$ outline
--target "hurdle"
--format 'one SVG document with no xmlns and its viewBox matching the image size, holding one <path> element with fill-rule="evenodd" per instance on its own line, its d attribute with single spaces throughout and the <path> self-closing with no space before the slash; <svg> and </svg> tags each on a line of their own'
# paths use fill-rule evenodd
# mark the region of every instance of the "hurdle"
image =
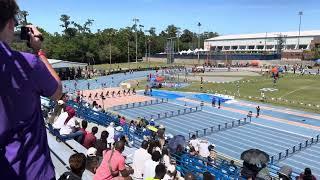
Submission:
<svg viewBox="0 0 320 180">
<path fill-rule="evenodd" d="M 194 113 L 202 111 L 202 109 L 197 106 L 198 107 L 194 107 L 188 108 L 180 109 L 173 111 L 169 111 L 156 114 L 158 115 L 156 119 L 153 120 L 157 120 L 167 118 L 174 117 L 182 115 L 191 114 L 189 113 Z M 150 114 L 150 116 L 150 121 L 152 118 Z"/>
<path fill-rule="evenodd" d="M 155 100 L 151 100 L 147 101 L 137 102 L 121 105 L 110 107 L 113 109 L 111 110 L 117 111 L 122 110 L 129 109 L 137 107 L 141 107 L 153 105 L 165 103 L 168 103 L 168 99 L 164 99 L 162 98 L 161 100 L 157 99 Z"/>
</svg>

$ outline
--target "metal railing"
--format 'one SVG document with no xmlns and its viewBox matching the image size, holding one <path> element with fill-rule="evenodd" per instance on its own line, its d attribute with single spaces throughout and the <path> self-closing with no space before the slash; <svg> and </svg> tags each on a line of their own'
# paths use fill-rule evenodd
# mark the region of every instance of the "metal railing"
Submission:
<svg viewBox="0 0 320 180">
<path fill-rule="evenodd" d="M 116 111 L 121 110 L 129 109 L 139 107 L 148 106 L 158 104 L 164 103 L 168 103 L 168 98 L 165 99 L 163 98 L 160 99 L 150 100 L 149 101 L 137 102 L 121 105 L 116 106 L 112 107 L 112 110 Z"/>
<path fill-rule="evenodd" d="M 192 107 L 181 109 L 180 109 L 173 111 L 162 112 L 160 113 L 149 115 L 149 117 L 146 117 L 145 115 L 144 119 L 148 119 L 150 120 L 152 119 L 157 120 L 167 118 L 183 115 L 184 115 L 197 112 L 202 111 L 202 107 L 200 106 L 195 106 L 197 107 Z"/>
<path fill-rule="evenodd" d="M 319 142 L 319 135 L 315 136 L 317 137 L 313 137 L 309 139 L 292 147 L 287 149 L 284 151 L 270 157 L 270 164 L 273 164 L 280 161 L 285 159 L 292 155 L 301 151 L 307 148 L 313 146 L 311 145 L 315 144 Z"/>
<path fill-rule="evenodd" d="M 217 124 L 219 125 L 208 127 L 210 128 L 205 128 L 201 130 L 197 130 L 192 132 L 189 132 L 189 139 L 191 138 L 192 134 L 195 134 L 197 138 L 200 137 L 201 137 L 215 133 L 221 131 L 237 127 L 250 123 L 251 123 L 251 118 L 247 119 L 248 118 L 245 118 L 230 122 L 227 122 L 223 124 Z"/>
</svg>

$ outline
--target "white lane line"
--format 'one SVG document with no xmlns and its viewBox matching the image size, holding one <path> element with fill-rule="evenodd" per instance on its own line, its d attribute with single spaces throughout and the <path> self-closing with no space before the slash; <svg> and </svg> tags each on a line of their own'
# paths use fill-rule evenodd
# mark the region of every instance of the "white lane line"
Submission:
<svg viewBox="0 0 320 180">
<path fill-rule="evenodd" d="M 313 138 L 311 136 L 307 136 L 302 134 L 297 133 L 288 131 L 281 129 L 265 125 L 259 123 L 251 122 L 251 123 L 256 125 L 261 126 L 268 128 L 273 129 L 284 132 L 291 134 L 297 135 L 300 136 L 307 138 Z"/>
</svg>

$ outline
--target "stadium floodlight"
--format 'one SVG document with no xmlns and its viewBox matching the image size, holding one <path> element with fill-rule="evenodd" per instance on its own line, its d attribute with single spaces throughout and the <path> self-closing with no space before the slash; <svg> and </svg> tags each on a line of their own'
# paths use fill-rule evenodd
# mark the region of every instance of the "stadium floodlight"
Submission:
<svg viewBox="0 0 320 180">
<path fill-rule="evenodd" d="M 298 14 L 299 16 L 299 29 L 298 42 L 298 47 L 297 47 L 299 51 L 300 47 L 300 39 L 301 25 L 301 21 L 303 13 L 301 10 Z"/>
<path fill-rule="evenodd" d="M 197 26 L 199 27 L 198 40 L 198 50 L 197 55 L 198 53 L 198 64 L 200 64 L 200 50 L 199 52 L 200 48 L 200 28 L 202 24 L 199 22 L 198 22 Z"/>
</svg>

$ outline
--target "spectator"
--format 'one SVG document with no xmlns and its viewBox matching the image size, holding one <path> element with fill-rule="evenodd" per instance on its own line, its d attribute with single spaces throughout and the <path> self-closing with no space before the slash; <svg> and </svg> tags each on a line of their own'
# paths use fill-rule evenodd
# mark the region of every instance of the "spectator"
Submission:
<svg viewBox="0 0 320 180">
<path fill-rule="evenodd" d="M 108 144 L 108 148 L 112 149 L 111 148 L 114 142 L 114 137 L 115 131 L 114 126 L 114 122 L 111 122 L 107 128 L 106 127 L 106 131 L 107 131 L 109 135 L 107 139 Z"/>
<path fill-rule="evenodd" d="M 167 148 L 163 148 L 162 151 L 162 161 L 165 165 L 167 168 L 171 165 L 170 163 L 171 161 L 170 160 L 169 153 Z"/>
<path fill-rule="evenodd" d="M 304 173 L 301 173 L 298 179 L 301 180 L 316 180 L 316 178 L 314 175 L 313 176 L 310 168 L 305 168 Z"/>
<path fill-rule="evenodd" d="M 132 166 L 134 170 L 134 174 L 133 177 L 137 179 L 141 179 L 143 177 L 144 163 L 145 162 L 151 159 L 151 155 L 147 151 L 149 144 L 147 141 L 143 141 L 140 148 L 134 152 L 133 160 L 133 164 Z"/>
<path fill-rule="evenodd" d="M 123 129 L 121 126 L 117 126 L 115 129 L 114 137 L 114 141 L 119 141 L 122 136 L 124 136 Z"/>
<path fill-rule="evenodd" d="M 176 167 L 173 165 L 171 165 L 167 167 L 167 171 L 164 177 L 163 176 L 163 180 L 173 180 L 177 179 L 177 174 Z"/>
<path fill-rule="evenodd" d="M 126 121 L 124 116 L 123 115 L 120 119 L 120 125 L 123 126 L 126 124 Z"/>
<path fill-rule="evenodd" d="M 209 149 L 209 142 L 206 140 L 200 140 L 199 145 L 199 154 L 202 158 L 207 159 L 210 154 Z"/>
<path fill-rule="evenodd" d="M 156 176 L 155 175 L 155 169 L 156 167 L 159 163 L 161 159 L 161 155 L 159 151 L 154 151 L 152 154 L 152 155 L 151 159 L 150 159 L 146 161 L 145 160 L 144 166 L 143 177 L 144 179 L 152 177 Z"/>
<path fill-rule="evenodd" d="M 203 180 L 215 180 L 215 177 L 209 172 L 204 172 L 203 175 Z"/>
<path fill-rule="evenodd" d="M 107 139 L 109 135 L 110 134 L 106 131 L 102 131 L 101 134 L 101 135 L 100 139 L 97 140 L 95 144 L 95 148 L 97 149 L 97 155 L 98 157 L 102 157 L 102 153 L 103 151 L 108 149 L 108 144 Z"/>
<path fill-rule="evenodd" d="M 208 158 L 208 162 L 212 164 L 212 165 L 215 164 L 217 156 L 217 153 L 215 149 L 215 145 L 214 144 L 210 144 L 212 145 L 209 145 L 208 149 L 210 154 L 209 154 Z"/>
<path fill-rule="evenodd" d="M 94 180 L 102 180 L 102 179 L 106 180 L 110 180 L 121 175 L 123 177 L 129 177 L 129 175 L 133 173 L 133 169 L 126 169 L 125 164 L 125 158 L 120 154 L 124 151 L 125 145 L 123 141 L 119 141 L 115 143 L 115 146 L 113 150 L 105 151 L 104 150 L 104 154 L 103 159 L 101 164 L 96 171 L 96 173 L 94 177 Z"/>
<path fill-rule="evenodd" d="M 97 153 L 97 149 L 92 147 L 88 149 L 87 152 L 86 165 L 86 169 L 93 173 L 94 174 L 95 174 L 97 167 L 98 169 L 99 163 L 99 159 L 96 154 Z"/>
<path fill-rule="evenodd" d="M 286 166 L 282 166 L 279 171 L 278 174 L 279 179 L 282 180 L 291 180 L 292 170 L 292 168 L 288 166 L 284 165 Z"/>
<path fill-rule="evenodd" d="M 83 136 L 79 137 L 77 140 L 77 142 L 80 142 L 78 143 L 83 144 L 84 138 L 87 134 L 88 132 L 86 130 L 88 123 L 87 121 L 83 120 L 82 119 L 81 126 L 83 128 L 80 128 L 79 132 L 80 130 L 83 134 Z"/>
<path fill-rule="evenodd" d="M 95 135 L 98 131 L 98 127 L 94 126 L 92 129 L 92 132 L 91 133 L 87 133 L 85 137 L 84 136 L 83 146 L 88 149 L 88 148 L 93 147 L 94 147 L 95 143 L 96 143 L 96 139 Z"/>
<path fill-rule="evenodd" d="M 42 35 L 34 26 L 27 26 L 32 29 L 29 44 L 35 54 L 24 53 L 12 50 L 8 45 L 14 40 L 14 30 L 18 20 L 14 19 L 18 12 L 19 8 L 15 0 L 0 0 L 0 85 L 0 150 L 0 166 L 1 168 L 0 179 L 53 179 L 55 176 L 54 168 L 51 159 L 47 139 L 46 131 L 43 120 L 43 116 L 41 111 L 40 96 L 49 97 L 54 100 L 60 99 L 62 92 L 62 87 L 60 79 L 48 61 L 41 49 L 42 45 L 41 39 Z"/>
<path fill-rule="evenodd" d="M 190 172 L 188 172 L 189 173 L 186 173 L 184 178 L 186 179 L 184 180 L 196 180 L 196 179 L 195 175 Z"/>
<path fill-rule="evenodd" d="M 145 179 L 150 180 L 158 180 L 163 179 L 166 174 L 166 169 L 165 165 L 160 163 L 161 164 L 158 164 L 155 168 L 155 174 L 154 178 L 152 177 L 148 177 Z"/>
<path fill-rule="evenodd" d="M 199 152 L 199 140 L 197 139 L 195 134 L 194 133 L 190 139 L 191 139 L 189 142 L 189 143 L 193 148 L 194 146 L 195 151 L 198 152 Z"/>
<path fill-rule="evenodd" d="M 82 153 L 77 153 L 72 155 L 71 155 L 69 159 L 69 165 L 71 169 L 71 171 L 66 172 L 61 175 L 59 179 L 60 180 L 80 180 L 82 179 L 82 175 L 85 170 L 86 164 L 86 156 Z"/>
<path fill-rule="evenodd" d="M 53 123 L 52 127 L 55 129 L 60 130 L 64 125 L 65 120 L 68 118 L 68 113 L 67 111 L 71 108 L 69 107 L 65 107 L 64 112 L 63 112 L 58 116 L 57 120 Z"/>
<path fill-rule="evenodd" d="M 67 110 L 68 116 L 65 120 L 62 127 L 61 128 L 59 132 L 62 137 L 66 139 L 71 139 L 76 138 L 76 139 L 80 137 L 78 136 L 83 136 L 83 133 L 81 131 L 77 131 L 76 128 L 76 122 L 77 124 L 75 117 L 75 110 L 72 108 L 68 108 Z"/>
<path fill-rule="evenodd" d="M 53 124 L 57 119 L 60 115 L 60 114 L 64 112 L 65 106 L 64 102 L 63 100 L 59 100 L 57 104 L 54 108 L 53 113 L 52 111 L 51 117 L 50 117 L 48 122 L 51 124 Z"/>
<path fill-rule="evenodd" d="M 160 145 L 161 149 L 162 149 L 165 143 L 165 127 L 162 125 L 160 125 L 157 131 L 157 135 L 161 146 Z"/>
</svg>

